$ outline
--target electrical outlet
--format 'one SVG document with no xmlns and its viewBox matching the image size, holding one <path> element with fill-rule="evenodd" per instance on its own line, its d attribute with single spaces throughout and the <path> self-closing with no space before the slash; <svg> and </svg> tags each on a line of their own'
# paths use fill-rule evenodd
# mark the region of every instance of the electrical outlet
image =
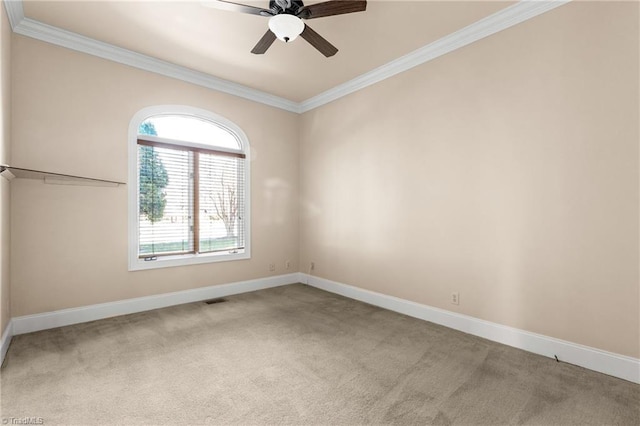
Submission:
<svg viewBox="0 0 640 426">
<path fill-rule="evenodd" d="M 275 267 L 275 263 L 270 263 L 269 266 L 269 271 L 271 272 L 275 272 L 276 268 Z"/>
<path fill-rule="evenodd" d="M 451 295 L 451 304 L 458 305 L 459 305 L 459 293 L 457 292 L 452 292 Z"/>
<path fill-rule="evenodd" d="M 285 269 L 288 270 L 290 269 L 291 265 L 290 266 L 290 262 L 291 261 L 287 260 L 285 262 Z"/>
</svg>

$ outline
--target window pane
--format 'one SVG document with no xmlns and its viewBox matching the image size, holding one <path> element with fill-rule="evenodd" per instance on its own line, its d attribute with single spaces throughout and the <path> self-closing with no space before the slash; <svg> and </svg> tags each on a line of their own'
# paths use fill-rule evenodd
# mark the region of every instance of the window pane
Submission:
<svg viewBox="0 0 640 426">
<path fill-rule="evenodd" d="M 192 215 L 190 200 L 193 194 L 190 173 L 193 153 L 186 151 L 138 145 L 139 172 L 139 256 L 152 256 L 160 254 L 185 253 L 193 251 L 193 241 L 191 229 Z"/>
<path fill-rule="evenodd" d="M 205 144 L 214 147 L 219 147 L 240 150 L 241 146 L 235 136 L 225 129 L 211 122 L 190 116 L 172 115 L 161 115 L 148 118 L 140 125 L 139 134 L 151 135 L 181 141 Z"/>
<path fill-rule="evenodd" d="M 199 206 L 200 252 L 227 251 L 236 251 L 244 248 L 244 236 L 242 222 L 244 214 L 243 204 L 244 196 L 243 174 L 244 159 L 240 158 L 199 153 Z"/>
</svg>

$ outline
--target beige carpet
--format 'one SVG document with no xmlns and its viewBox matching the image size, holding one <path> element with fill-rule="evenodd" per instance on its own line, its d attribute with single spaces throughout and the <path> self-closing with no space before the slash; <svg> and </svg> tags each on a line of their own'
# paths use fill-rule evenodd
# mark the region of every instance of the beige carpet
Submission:
<svg viewBox="0 0 640 426">
<path fill-rule="evenodd" d="M 631 383 L 474 337 L 298 284 L 226 298 L 228 302 L 216 304 L 195 303 L 14 337 L 1 374 L 2 418 L 41 417 L 44 424 L 387 424 L 557 424 L 640 425 L 640 386 Z"/>
</svg>

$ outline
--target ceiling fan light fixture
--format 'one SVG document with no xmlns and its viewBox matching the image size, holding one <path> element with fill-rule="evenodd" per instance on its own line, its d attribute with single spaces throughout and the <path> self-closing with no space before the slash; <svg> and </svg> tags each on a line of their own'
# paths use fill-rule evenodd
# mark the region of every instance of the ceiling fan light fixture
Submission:
<svg viewBox="0 0 640 426">
<path fill-rule="evenodd" d="M 285 42 L 290 42 L 294 40 L 303 32 L 305 25 L 301 19 L 293 15 L 287 14 L 279 14 L 270 18 L 268 24 L 271 31 L 275 34 L 277 38 Z"/>
</svg>

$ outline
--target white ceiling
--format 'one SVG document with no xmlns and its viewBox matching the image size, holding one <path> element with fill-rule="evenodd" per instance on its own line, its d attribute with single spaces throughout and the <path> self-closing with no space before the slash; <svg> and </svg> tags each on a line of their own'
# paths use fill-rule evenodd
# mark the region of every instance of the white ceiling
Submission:
<svg viewBox="0 0 640 426">
<path fill-rule="evenodd" d="M 213 9 L 203 6 L 199 1 L 133 1 L 27 0 L 23 2 L 25 17 L 100 41 L 202 72 L 296 102 L 306 100 L 368 72 L 512 5 L 516 1 L 431 1 L 369 0 L 366 12 L 307 20 L 309 25 L 340 50 L 334 57 L 326 58 L 301 38 L 287 45 L 277 40 L 264 55 L 254 55 L 249 52 L 267 29 L 268 18 Z M 239 3 L 268 8 L 268 1 L 233 0 Z M 318 3 L 312 0 L 304 4 Z"/>
</svg>

